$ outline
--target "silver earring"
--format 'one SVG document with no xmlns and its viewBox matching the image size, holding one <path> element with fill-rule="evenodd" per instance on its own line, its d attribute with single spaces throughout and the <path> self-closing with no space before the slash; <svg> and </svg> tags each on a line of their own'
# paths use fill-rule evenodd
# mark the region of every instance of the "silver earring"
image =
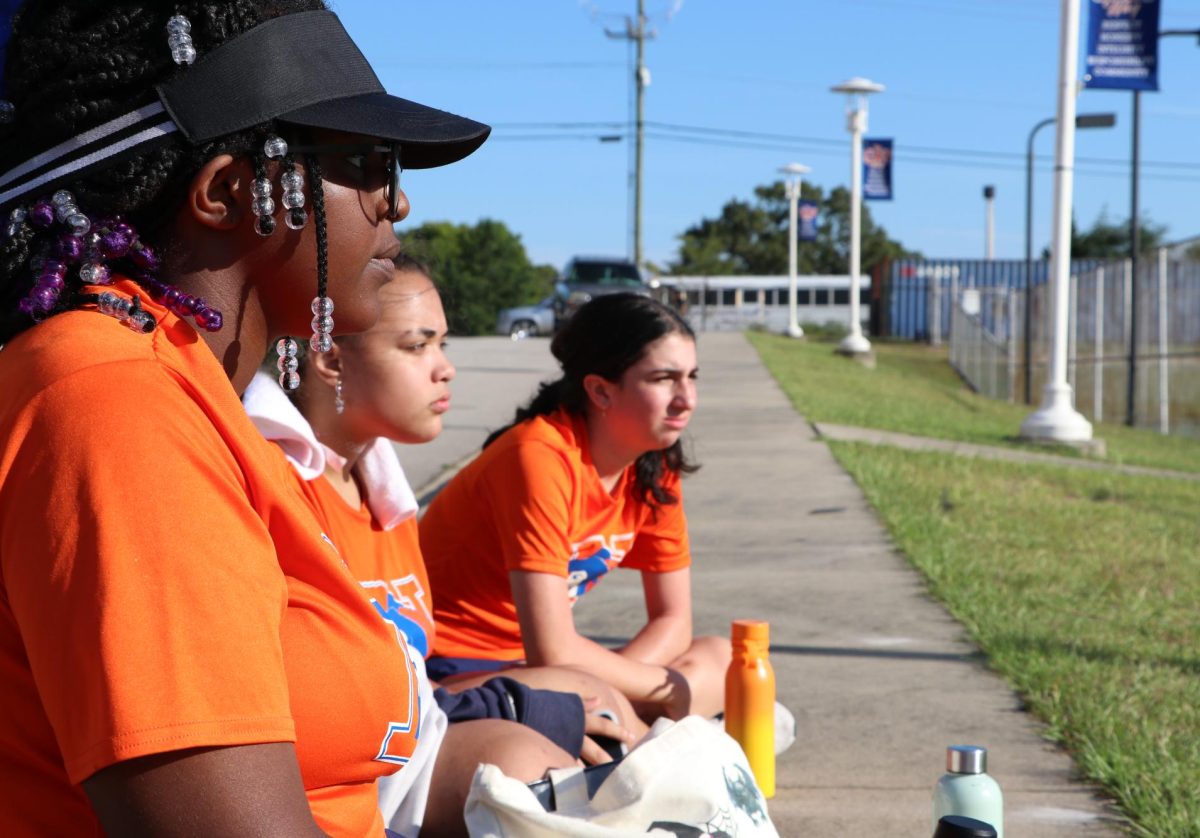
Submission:
<svg viewBox="0 0 1200 838">
<path fill-rule="evenodd" d="M 279 373 L 279 384 L 285 391 L 292 392 L 298 389 L 300 384 L 300 377 L 298 373 L 298 345 L 296 341 L 288 336 L 277 341 L 276 349 L 278 357 L 277 366 Z"/>
<path fill-rule="evenodd" d="M 334 407 L 337 414 L 343 414 L 345 407 L 345 402 L 343 396 L 343 385 L 340 376 L 335 381 Z"/>
</svg>

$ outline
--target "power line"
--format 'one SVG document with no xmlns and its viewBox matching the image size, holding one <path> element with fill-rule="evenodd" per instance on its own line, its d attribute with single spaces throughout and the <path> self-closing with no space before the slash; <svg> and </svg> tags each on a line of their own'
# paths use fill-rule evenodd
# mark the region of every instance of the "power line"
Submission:
<svg viewBox="0 0 1200 838">
<path fill-rule="evenodd" d="M 652 130 L 644 134 L 645 139 L 713 147 L 768 151 L 803 151 L 807 154 L 837 158 L 844 157 L 844 149 L 826 144 L 809 148 L 803 143 L 748 139 L 696 136 Z M 927 150 L 905 148 L 905 154 L 899 161 L 903 164 L 924 165 L 1017 172 L 1024 171 L 1024 164 L 1005 159 L 991 159 L 973 160 L 942 156 Z M 567 140 L 587 142 L 629 140 L 629 133 L 600 135 L 593 133 L 557 133 L 510 134 L 498 133 L 493 135 L 492 142 L 530 142 Z M 1076 173 L 1081 176 L 1125 178 L 1127 172 L 1092 168 L 1088 164 L 1076 167 Z M 1159 181 L 1191 183 L 1200 183 L 1200 167 L 1190 167 L 1197 171 L 1197 176 L 1162 174 L 1146 174 L 1146 178 Z M 1050 157 L 1042 157 L 1040 162 L 1050 162 Z M 612 123 L 595 123 L 597 127 Z M 837 141 L 836 146 L 842 146 L 845 142 Z M 971 153 L 959 149 L 961 154 Z"/>
<path fill-rule="evenodd" d="M 645 127 L 671 133 L 655 135 L 659 139 L 669 139 L 675 134 L 691 134 L 703 137 L 741 139 L 749 141 L 772 143 L 768 148 L 793 148 L 800 145 L 814 147 L 844 148 L 846 140 L 770 132 L 717 128 L 646 120 Z M 1020 163 L 1023 169 L 1025 154 L 1017 152 L 903 144 L 900 148 L 905 155 L 914 154 L 941 155 Z M 624 123 L 596 121 L 592 122 L 526 122 L 494 123 L 493 128 L 552 129 L 559 130 L 582 129 L 620 129 Z M 1200 173 L 1200 164 L 1177 161 L 1142 161 L 1142 165 L 1167 170 Z M 1124 159 L 1083 156 L 1075 156 L 1076 163 L 1127 168 L 1130 162 Z M 1053 158 L 1049 155 L 1036 155 L 1035 160 L 1049 163 Z M 497 140 L 505 135 L 497 133 Z"/>
</svg>

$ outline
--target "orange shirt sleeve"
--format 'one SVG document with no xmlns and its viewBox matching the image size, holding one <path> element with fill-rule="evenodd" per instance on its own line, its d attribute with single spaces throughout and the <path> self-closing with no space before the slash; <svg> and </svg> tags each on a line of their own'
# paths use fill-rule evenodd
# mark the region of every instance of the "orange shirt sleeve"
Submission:
<svg viewBox="0 0 1200 838">
<path fill-rule="evenodd" d="M 623 567 L 653 572 L 670 572 L 690 566 L 691 561 L 686 518 L 684 511 L 679 474 L 668 472 L 662 484 L 679 499 L 675 504 L 660 506 L 655 510 L 648 508 L 643 509 L 643 520 L 630 551 L 621 562 Z"/>
<path fill-rule="evenodd" d="M 571 465 L 564 453 L 536 440 L 526 440 L 499 451 L 480 477 L 479 495 L 486 498 L 491 508 L 498 544 L 506 569 L 548 573 L 567 577 L 570 552 L 570 530 L 576 483 Z"/>
<path fill-rule="evenodd" d="M 194 747 L 294 740 L 279 630 L 288 592 L 268 532 L 252 507 L 239 465 L 200 405 L 186 394 L 188 385 L 151 361 L 122 361 L 68 375 L 41 391 L 15 421 L 13 433 L 21 435 L 0 500 L 0 560 L 8 599 L 37 686 L 72 782 L 78 783 L 105 766 L 143 755 Z"/>
</svg>

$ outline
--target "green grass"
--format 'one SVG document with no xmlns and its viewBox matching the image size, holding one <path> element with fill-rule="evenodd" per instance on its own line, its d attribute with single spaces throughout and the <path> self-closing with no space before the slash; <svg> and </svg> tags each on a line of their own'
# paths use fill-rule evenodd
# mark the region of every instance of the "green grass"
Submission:
<svg viewBox="0 0 1200 838">
<path fill-rule="evenodd" d="M 1048 466 L 1005 463 L 847 443 L 830 446 L 876 507 L 898 545 L 987 655 L 991 666 L 1004 675 L 1048 727 L 1049 735 L 1067 746 L 1086 775 L 1104 784 L 1130 819 L 1134 834 L 1149 836 L 1200 836 L 1200 558 L 1200 485 L 1190 482 Z"/>
<path fill-rule="evenodd" d="M 1022 446 L 1045 452 L 1045 446 L 1027 446 L 1015 439 L 1021 422 L 1031 409 L 971 393 L 947 362 L 945 349 L 910 343 L 875 342 L 876 369 L 872 370 L 834 354 L 830 343 L 796 340 L 756 331 L 746 334 L 798 410 L 810 421 L 860 426 L 989 445 Z M 1120 425 L 1098 424 L 1094 435 L 1105 440 L 1109 462 L 1200 472 L 1200 440 L 1158 434 L 1145 429 L 1131 429 Z M 1074 454 L 1072 449 L 1056 446 L 1054 453 Z"/>
</svg>

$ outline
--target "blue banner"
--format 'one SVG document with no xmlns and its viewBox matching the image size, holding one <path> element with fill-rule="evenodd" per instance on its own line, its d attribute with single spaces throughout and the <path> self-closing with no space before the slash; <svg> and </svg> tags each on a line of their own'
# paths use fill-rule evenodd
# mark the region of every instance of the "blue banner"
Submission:
<svg viewBox="0 0 1200 838">
<path fill-rule="evenodd" d="M 1159 0 L 1090 0 L 1086 63 L 1084 82 L 1086 88 L 1157 91 L 1159 21 L 1161 5 Z"/>
<path fill-rule="evenodd" d="M 862 196 L 864 200 L 889 200 L 893 199 L 892 177 L 893 139 L 871 139 L 863 139 L 863 191 Z"/>
<path fill-rule="evenodd" d="M 819 220 L 819 205 L 816 201 L 808 200 L 800 200 L 797 205 L 798 211 L 798 241 L 815 241 L 817 237 Z"/>
</svg>

